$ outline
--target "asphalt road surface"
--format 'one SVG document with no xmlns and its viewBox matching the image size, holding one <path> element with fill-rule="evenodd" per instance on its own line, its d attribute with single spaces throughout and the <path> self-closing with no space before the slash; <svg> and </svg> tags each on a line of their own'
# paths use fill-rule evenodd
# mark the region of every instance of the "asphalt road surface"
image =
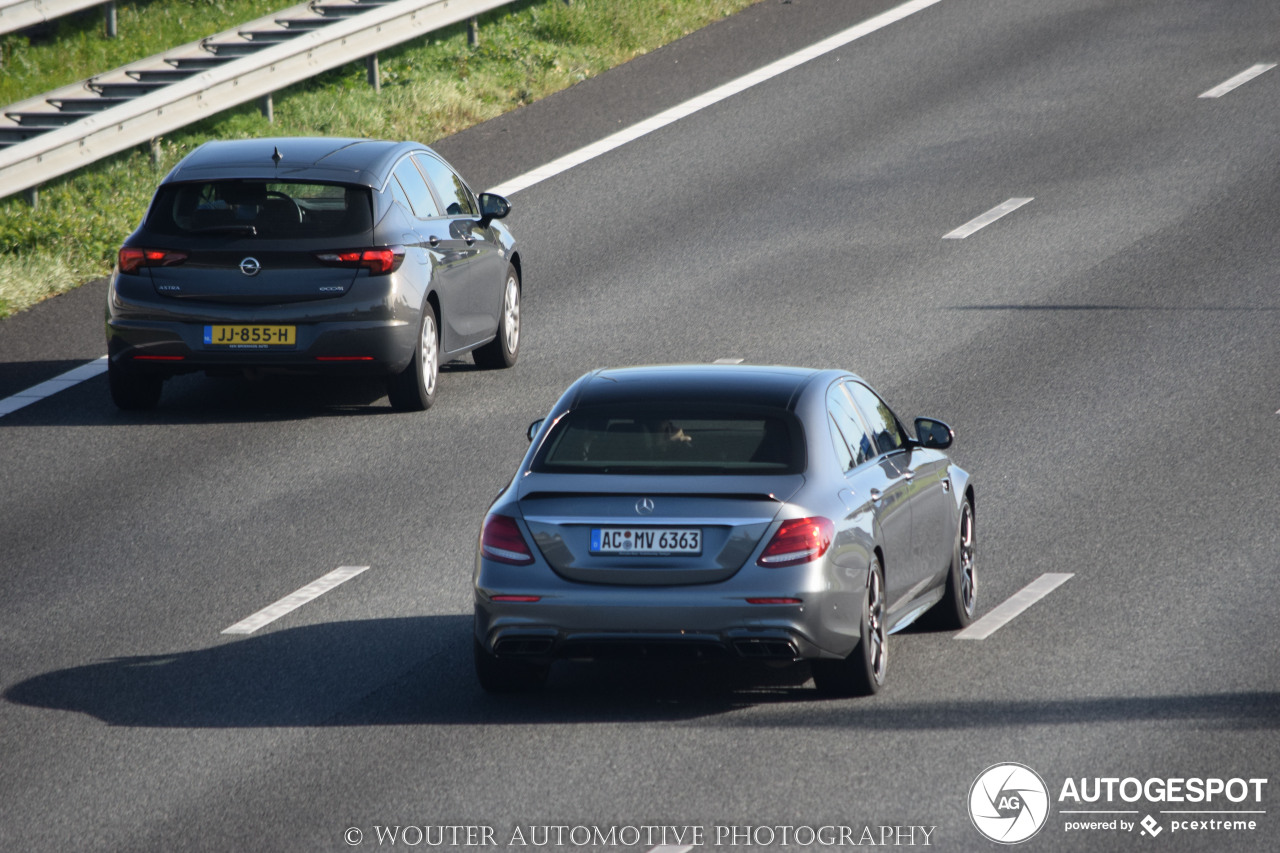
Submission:
<svg viewBox="0 0 1280 853">
<path fill-rule="evenodd" d="M 1280 850 L 1280 662 L 1274 616 L 1280 592 L 1280 340 L 1279 67 L 1280 6 L 1270 0 L 942 0 L 514 194 L 510 223 L 527 253 L 521 362 L 500 373 L 448 365 L 432 411 L 395 414 L 374 387 L 342 383 L 174 379 L 153 414 L 116 412 L 102 375 L 0 417 L 0 850 L 80 851 L 314 851 L 391 848 L 595 851 L 834 850 L 891 843 L 960 851 L 1001 849 L 978 829 L 1044 823 L 1025 851 Z M 524 430 L 573 379 L 595 366 L 722 360 L 848 367 L 872 381 L 904 416 L 940 416 L 956 428 L 955 458 L 976 476 L 981 612 L 987 613 L 1045 575 L 1070 577 L 983 640 L 912 629 L 891 637 L 889 686 L 872 699 L 821 700 L 802 668 L 753 681 L 681 668 L 560 665 L 543 694 L 493 699 L 478 690 L 470 665 L 470 572 L 481 515 L 525 450 Z M 437 146 L 480 186 L 500 184 L 867 20 L 895 5 L 883 0 L 768 0 L 664 49 Z M 0 323 L 0 398 L 103 355 L 99 282 Z M 248 635 L 224 630 L 341 567 L 368 568 Z M 983 771 L 1010 762 L 1035 770 L 1045 786 L 1000 781 Z M 1251 68 L 1255 75 L 1218 97 L 1199 97 Z M 971 817 L 975 782 L 988 801 Z"/>
</svg>

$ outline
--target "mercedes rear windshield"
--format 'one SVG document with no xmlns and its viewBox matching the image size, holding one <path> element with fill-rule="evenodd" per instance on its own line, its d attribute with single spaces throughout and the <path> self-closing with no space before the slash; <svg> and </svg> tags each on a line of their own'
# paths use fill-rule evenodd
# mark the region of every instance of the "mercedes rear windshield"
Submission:
<svg viewBox="0 0 1280 853">
<path fill-rule="evenodd" d="M 684 475 L 795 474 L 805 470 L 805 447 L 802 428 L 793 413 L 750 407 L 652 403 L 628 407 L 584 408 L 567 413 L 556 425 L 531 466 L 534 472 L 601 474 Z"/>
</svg>

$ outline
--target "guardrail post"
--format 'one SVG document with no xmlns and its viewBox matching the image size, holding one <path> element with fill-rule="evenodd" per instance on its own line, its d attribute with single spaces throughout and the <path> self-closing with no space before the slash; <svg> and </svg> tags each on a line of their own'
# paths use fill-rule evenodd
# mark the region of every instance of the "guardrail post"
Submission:
<svg viewBox="0 0 1280 853">
<path fill-rule="evenodd" d="M 261 98 L 259 106 L 261 114 L 270 123 L 274 123 L 274 116 L 273 95 L 269 93 Z"/>
<path fill-rule="evenodd" d="M 374 53 L 366 58 L 367 77 L 368 83 L 374 89 L 375 93 L 380 93 L 380 80 L 378 54 Z"/>
<path fill-rule="evenodd" d="M 153 137 L 149 142 L 149 150 L 152 167 L 157 170 L 161 167 L 162 158 L 161 137 Z"/>
<path fill-rule="evenodd" d="M 39 189 L 38 186 L 29 188 L 24 191 L 24 196 L 28 204 L 32 210 L 38 209 L 39 195 Z"/>
<path fill-rule="evenodd" d="M 473 48 L 478 47 L 479 43 L 478 17 L 474 16 L 468 22 L 468 45 Z"/>
<path fill-rule="evenodd" d="M 109 38 L 117 38 L 117 9 L 115 0 L 106 3 L 104 9 L 106 36 Z"/>
</svg>

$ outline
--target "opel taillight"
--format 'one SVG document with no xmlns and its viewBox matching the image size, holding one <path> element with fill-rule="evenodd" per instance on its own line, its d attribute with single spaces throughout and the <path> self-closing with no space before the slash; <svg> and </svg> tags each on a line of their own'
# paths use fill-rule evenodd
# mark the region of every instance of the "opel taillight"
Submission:
<svg viewBox="0 0 1280 853">
<path fill-rule="evenodd" d="M 317 253 L 316 258 L 322 263 L 329 266 L 360 268 L 368 269 L 372 275 L 384 275 L 393 272 L 400 267 L 404 259 L 406 249 L 402 246 L 344 250 L 332 252 Z"/>
<path fill-rule="evenodd" d="M 136 274 L 139 269 L 144 267 L 171 266 L 177 265 L 187 261 L 188 253 L 178 251 L 132 247 L 124 247 L 119 250 L 118 257 L 119 270 L 123 273 L 130 274 Z"/>
</svg>

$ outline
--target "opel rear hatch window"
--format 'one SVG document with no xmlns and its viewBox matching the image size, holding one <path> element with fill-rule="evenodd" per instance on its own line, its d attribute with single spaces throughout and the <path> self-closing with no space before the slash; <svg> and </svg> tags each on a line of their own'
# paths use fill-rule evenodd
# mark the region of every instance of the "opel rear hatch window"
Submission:
<svg viewBox="0 0 1280 853">
<path fill-rule="evenodd" d="M 225 180 L 208 182 L 172 184 L 160 187 L 147 224 L 151 233 L 173 235 L 230 235 L 270 238 L 309 238 L 328 239 L 366 235 L 372 228 L 371 196 L 368 187 L 276 181 Z"/>
</svg>

